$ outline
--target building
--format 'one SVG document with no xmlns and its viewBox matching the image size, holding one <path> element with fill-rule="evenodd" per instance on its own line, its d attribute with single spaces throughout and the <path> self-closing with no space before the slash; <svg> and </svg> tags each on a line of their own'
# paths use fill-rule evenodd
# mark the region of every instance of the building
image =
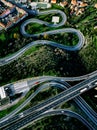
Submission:
<svg viewBox="0 0 97 130">
<path fill-rule="evenodd" d="M 77 5 L 77 0 L 72 0 L 71 3 L 73 5 Z"/>
<path fill-rule="evenodd" d="M 51 4 L 46 2 L 32 2 L 30 3 L 31 9 L 36 9 L 36 8 L 40 9 L 44 9 L 51 8 Z"/>
<path fill-rule="evenodd" d="M 84 10 L 85 12 L 85 7 L 89 5 L 88 4 L 79 0 L 71 0 L 71 5 L 70 6 L 71 12 L 70 13 L 71 15 L 75 14 L 76 16 L 79 15 L 83 14 Z"/>
<path fill-rule="evenodd" d="M 97 8 L 97 4 L 95 4 L 94 7 Z"/>
<path fill-rule="evenodd" d="M 68 5 L 68 2 L 64 1 L 65 2 L 60 2 L 60 6 L 62 6 L 63 7 Z"/>
<path fill-rule="evenodd" d="M 88 6 L 88 4 L 83 2 L 79 2 L 78 0 L 79 7 L 84 7 Z"/>
<path fill-rule="evenodd" d="M 44 9 L 51 8 L 51 4 L 46 2 L 38 2 L 37 4 L 37 8 Z"/>
<path fill-rule="evenodd" d="M 53 4 L 57 2 L 56 0 L 51 0 L 51 4 L 52 2 Z"/>
<path fill-rule="evenodd" d="M 6 98 L 6 94 L 4 88 L 5 87 L 0 87 L 0 98 L 2 99 Z"/>
<path fill-rule="evenodd" d="M 37 2 L 32 2 L 30 3 L 31 9 L 36 9 L 37 7 Z"/>
<path fill-rule="evenodd" d="M 59 23 L 59 17 L 57 16 L 53 16 L 52 18 L 52 22 L 55 24 Z"/>
<path fill-rule="evenodd" d="M 49 0 L 45 0 L 43 1 L 49 3 Z"/>
<path fill-rule="evenodd" d="M 97 26 L 95 26 L 94 29 L 97 29 Z M 96 90 L 97 88 L 97 87 L 95 88 Z"/>
<path fill-rule="evenodd" d="M 19 3 L 27 3 L 28 0 L 17 0 L 14 2 Z"/>
<path fill-rule="evenodd" d="M 1 0 L 0 3 L 0 7 L 1 5 L 0 10 L 0 27 L 1 31 L 2 29 L 6 30 L 12 26 L 17 23 L 28 15 L 29 14 L 25 13 L 27 12 L 22 9 L 16 6 L 11 3 L 4 0 Z"/>
<path fill-rule="evenodd" d="M 84 7 L 88 6 L 88 4 L 84 2 L 75 0 L 72 0 L 71 3 L 71 4 L 75 6 Z"/>
</svg>

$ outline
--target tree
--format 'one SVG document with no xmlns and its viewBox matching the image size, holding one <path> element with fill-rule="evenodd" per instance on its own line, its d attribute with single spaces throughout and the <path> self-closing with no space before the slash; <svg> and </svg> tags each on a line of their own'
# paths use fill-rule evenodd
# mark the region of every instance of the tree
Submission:
<svg viewBox="0 0 97 130">
<path fill-rule="evenodd" d="M 14 39 L 18 39 L 19 38 L 19 34 L 18 33 L 14 33 L 13 35 Z"/>
<path fill-rule="evenodd" d="M 48 34 L 44 33 L 46 34 L 43 35 L 44 39 L 48 39 Z"/>
</svg>

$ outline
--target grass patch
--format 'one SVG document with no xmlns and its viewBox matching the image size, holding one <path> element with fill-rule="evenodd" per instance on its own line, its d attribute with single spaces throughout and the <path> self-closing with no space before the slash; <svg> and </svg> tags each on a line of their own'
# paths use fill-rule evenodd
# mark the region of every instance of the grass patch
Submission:
<svg viewBox="0 0 97 130">
<path fill-rule="evenodd" d="M 55 28 L 53 27 L 48 27 L 44 25 L 41 25 L 37 23 L 31 23 L 27 25 L 26 28 L 26 32 L 29 34 L 37 34 L 48 31 L 55 30 Z M 56 29 L 57 29 L 57 28 L 56 27 Z"/>
<path fill-rule="evenodd" d="M 0 36 L 0 40 L 5 41 L 6 39 L 6 37 L 4 33 L 1 33 Z"/>
<path fill-rule="evenodd" d="M 24 56 L 29 55 L 33 52 L 37 51 L 39 48 L 39 46 L 34 46 L 32 47 L 26 51 L 23 55 Z"/>
<path fill-rule="evenodd" d="M 24 102 L 25 98 L 23 98 L 15 105 L 13 105 L 13 106 L 1 111 L 0 114 L 0 118 L 1 118 L 8 114 L 14 110 L 21 104 Z"/>
</svg>

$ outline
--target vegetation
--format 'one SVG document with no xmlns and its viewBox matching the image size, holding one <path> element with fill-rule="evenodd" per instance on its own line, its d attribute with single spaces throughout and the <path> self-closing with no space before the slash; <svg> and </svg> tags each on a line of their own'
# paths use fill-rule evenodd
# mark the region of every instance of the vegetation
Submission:
<svg viewBox="0 0 97 130">
<path fill-rule="evenodd" d="M 38 46 L 34 46 L 27 50 L 23 55 L 24 56 L 30 55 L 31 53 L 37 51 L 38 50 L 40 46 L 36 45 Z"/>
<path fill-rule="evenodd" d="M 55 30 L 55 28 L 51 28 L 44 26 L 46 25 L 41 25 L 37 23 L 31 23 L 27 25 L 26 30 L 28 34 L 38 34 L 42 32 L 50 31 L 51 30 Z"/>
<path fill-rule="evenodd" d="M 65 130 L 63 129 L 68 130 L 80 130 L 85 129 L 83 130 L 88 130 L 81 122 L 74 118 L 68 117 L 70 116 L 62 115 L 56 115 L 58 116 L 53 116 L 47 117 L 36 122 L 32 125 L 29 126 L 23 129 L 24 130 L 34 130 L 32 129 L 37 130 L 51 130 L 49 129 L 56 130 Z"/>
<path fill-rule="evenodd" d="M 5 34 L 3 32 L 0 36 L 0 40 L 3 41 L 7 40 L 6 39 Z"/>
<path fill-rule="evenodd" d="M 0 118 L 1 118 L 8 114 L 14 110 L 21 104 L 25 101 L 25 98 L 22 99 L 16 104 L 10 107 L 5 109 L 5 110 L 0 111 Z"/>
<path fill-rule="evenodd" d="M 37 50 L 29 55 L 23 56 L 17 60 L 7 65 L 0 67 L 0 83 L 3 84 L 7 84 L 5 83 L 15 81 L 29 77 L 32 77 L 42 75 L 49 75 L 66 76 L 75 76 L 83 74 L 81 73 L 85 74 L 85 68 L 81 61 L 81 58 L 75 53 L 66 52 L 62 50 L 55 48 L 48 47 L 46 46 L 42 46 Z M 79 74 L 78 72 L 79 69 Z M 10 71 L 7 71 L 8 70 Z"/>
<path fill-rule="evenodd" d="M 82 96 L 93 109 L 97 112 L 97 98 L 95 97 L 97 94 L 97 90 L 93 89 L 91 90 L 90 90 L 84 94 L 82 94 Z M 90 99 L 91 99 L 91 100 L 90 101 Z"/>
<path fill-rule="evenodd" d="M 69 7 L 63 8 L 57 5 L 58 4 L 53 4 L 52 8 L 54 9 L 57 8 L 67 13 L 68 19 L 66 23 L 62 28 L 74 27 L 75 28 L 80 30 L 84 35 L 86 40 L 85 42 L 85 46 L 78 52 L 70 52 L 60 49 L 48 46 L 37 46 L 33 47 L 26 52 L 25 51 L 24 55 L 17 60 L 7 65 L 0 67 L 0 85 L 2 85 L 10 82 L 19 80 L 25 78 L 43 75 L 47 75 L 66 76 L 76 76 L 85 74 L 93 71 L 97 69 L 97 29 L 94 29 L 95 26 L 97 26 L 97 9 L 94 8 L 94 2 L 96 2 L 96 0 L 91 1 L 86 0 L 89 4 L 89 5 L 85 10 L 83 14 L 79 16 L 71 15 L 70 14 L 70 9 Z M 11 54 L 15 52 L 24 46 L 31 42 L 39 39 L 52 40 L 61 44 L 68 45 L 74 45 L 78 42 L 78 38 L 75 35 L 71 34 L 64 34 L 52 35 L 52 36 L 45 34 L 42 38 L 42 36 L 31 38 L 26 38 L 22 36 L 19 29 L 21 24 L 21 23 L 7 31 L 0 34 L 0 57 L 4 57 Z M 29 34 L 34 32 L 37 33 L 44 31 L 52 30 L 55 28 L 49 28 L 44 25 L 35 24 L 35 23 L 27 26 Z M 95 110 L 97 110 L 96 103 L 96 99 L 94 99 L 94 92 L 92 89 L 91 92 L 87 93 L 86 94 L 84 98 L 94 108 L 95 106 Z M 44 16 L 39 16 L 35 17 L 42 19 L 40 20 L 51 21 L 52 14 L 50 17 Z M 4 111 L 0 116 L 1 117 L 5 114 L 16 108 L 19 104 L 17 105 Z M 38 125 L 34 125 L 33 124 L 32 129 L 35 128 L 39 130 Z M 41 129 L 47 129 L 44 125 Z M 37 98 L 37 99 L 41 98 L 39 94 Z M 44 93 L 45 96 L 48 93 Z M 33 103 L 29 105 L 33 106 Z M 68 103 L 64 105 L 68 106 Z M 59 125 L 58 128 L 62 128 Z M 31 102 L 34 102 L 35 104 L 35 100 Z M 75 126 L 74 129 L 76 130 Z M 50 120 L 51 122 L 51 117 Z M 81 128 L 76 128 L 79 129 Z"/>
<path fill-rule="evenodd" d="M 72 33 L 59 33 L 61 34 L 48 35 L 50 36 L 46 35 L 46 37 L 44 36 L 45 39 L 56 42 L 56 43 L 63 44 L 65 46 L 73 46 L 77 44 L 79 40 L 77 36 L 78 35 L 76 35 Z"/>
</svg>

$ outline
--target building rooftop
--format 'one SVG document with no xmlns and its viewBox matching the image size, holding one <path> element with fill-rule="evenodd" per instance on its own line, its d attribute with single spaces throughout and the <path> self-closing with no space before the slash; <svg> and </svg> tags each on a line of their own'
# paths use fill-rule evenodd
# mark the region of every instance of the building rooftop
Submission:
<svg viewBox="0 0 97 130">
<path fill-rule="evenodd" d="M 60 2 L 60 5 L 63 7 L 67 5 L 69 3 L 66 1 L 62 2 Z"/>
<path fill-rule="evenodd" d="M 1 5 L 0 10 L 0 28 L 5 29 L 5 30 L 12 26 L 26 16 L 27 16 L 26 10 L 25 12 L 23 9 L 22 9 L 16 6 L 11 3 L 6 1 L 7 0 L 1 0 L 0 3 L 0 7 Z"/>
<path fill-rule="evenodd" d="M 96 8 L 97 8 L 97 3 L 93 6 Z"/>
<path fill-rule="evenodd" d="M 76 5 L 77 4 L 77 0 L 72 0 L 71 3 L 71 4 Z"/>
<path fill-rule="evenodd" d="M 81 7 L 85 7 L 89 5 L 86 3 L 82 3 L 78 6 Z"/>
<path fill-rule="evenodd" d="M 56 3 L 56 0 L 51 0 L 51 3 Z"/>
<path fill-rule="evenodd" d="M 2 99 L 6 98 L 6 94 L 4 88 L 5 87 L 0 87 L 0 98 Z"/>
<path fill-rule="evenodd" d="M 59 22 L 59 17 L 57 16 L 53 16 L 52 18 L 52 22 L 54 22 L 54 24 L 60 23 Z"/>
</svg>

